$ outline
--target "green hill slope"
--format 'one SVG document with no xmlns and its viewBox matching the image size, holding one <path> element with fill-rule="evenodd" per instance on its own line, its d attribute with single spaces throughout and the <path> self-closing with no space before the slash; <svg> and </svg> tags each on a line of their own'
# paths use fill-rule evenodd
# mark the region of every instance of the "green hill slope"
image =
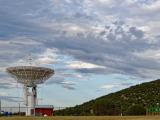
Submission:
<svg viewBox="0 0 160 120">
<path fill-rule="evenodd" d="M 121 114 L 126 115 L 130 114 L 131 111 L 136 111 L 143 112 L 139 114 L 145 114 L 145 109 L 149 107 L 150 106 L 158 106 L 160 102 L 160 80 L 156 80 L 156 81 L 149 82 L 138 85 L 113 93 L 101 97 L 82 104 L 83 105 L 78 105 L 74 107 L 63 109 L 65 110 L 61 110 L 55 111 L 56 116 L 57 115 L 119 115 Z"/>
</svg>

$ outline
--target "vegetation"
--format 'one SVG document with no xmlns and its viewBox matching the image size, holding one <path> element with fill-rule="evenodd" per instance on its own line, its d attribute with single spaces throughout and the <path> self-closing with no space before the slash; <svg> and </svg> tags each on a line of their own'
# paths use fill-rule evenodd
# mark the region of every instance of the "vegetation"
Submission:
<svg viewBox="0 0 160 120">
<path fill-rule="evenodd" d="M 156 81 L 149 82 L 134 86 L 130 87 L 131 88 L 124 89 L 115 93 L 112 93 L 90 101 L 82 104 L 83 105 L 78 105 L 74 107 L 68 108 L 61 110 L 55 111 L 55 115 L 80 115 L 78 116 L 87 115 L 122 115 L 120 114 L 127 115 L 143 115 L 147 107 L 148 108 L 150 106 L 156 106 L 160 101 L 160 80 L 156 80 Z M 133 111 L 136 110 L 136 112 Z"/>
<path fill-rule="evenodd" d="M 145 115 L 146 114 L 146 110 L 143 106 L 139 105 L 134 105 L 130 107 L 129 108 L 127 111 L 127 115 Z"/>
<path fill-rule="evenodd" d="M 102 99 L 95 101 L 95 104 L 93 105 L 93 109 L 94 115 L 99 115 L 97 116 L 104 115 L 119 115 L 120 113 L 120 107 L 119 106 L 115 106 L 115 104 L 111 101 L 107 101 L 103 99 Z"/>
<path fill-rule="evenodd" d="M 124 117 L 118 116 L 120 117 L 114 117 L 116 116 L 111 117 L 107 116 L 97 116 L 99 117 L 95 116 L 82 116 L 84 117 L 80 116 L 63 116 L 65 117 L 60 116 L 56 117 L 58 116 L 54 117 L 0 117 L 0 120 L 159 120 L 160 118 L 159 116 L 137 116 L 139 117 L 135 116 L 129 117 L 128 116 Z"/>
</svg>

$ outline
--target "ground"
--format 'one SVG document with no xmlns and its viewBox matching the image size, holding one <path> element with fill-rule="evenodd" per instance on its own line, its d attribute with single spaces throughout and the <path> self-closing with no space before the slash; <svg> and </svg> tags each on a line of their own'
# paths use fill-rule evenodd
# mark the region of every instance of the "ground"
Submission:
<svg viewBox="0 0 160 120">
<path fill-rule="evenodd" d="M 160 120 L 160 116 L 132 116 L 126 117 L 128 116 L 122 117 L 118 116 L 120 117 L 114 116 L 116 117 L 102 116 L 82 116 L 84 117 L 78 116 L 71 116 L 73 117 L 69 116 L 58 117 L 60 116 L 56 117 L 0 117 L 0 120 Z"/>
</svg>

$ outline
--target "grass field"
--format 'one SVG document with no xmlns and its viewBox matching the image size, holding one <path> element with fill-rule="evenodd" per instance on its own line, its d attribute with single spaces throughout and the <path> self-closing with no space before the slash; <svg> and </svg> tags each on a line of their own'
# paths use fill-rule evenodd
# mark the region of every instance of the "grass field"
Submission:
<svg viewBox="0 0 160 120">
<path fill-rule="evenodd" d="M 117 117 L 102 116 L 97 116 L 99 117 L 95 116 L 82 116 L 84 117 L 78 116 L 79 117 L 75 116 L 70 117 L 72 116 L 65 116 L 61 117 L 57 116 L 59 117 L 0 117 L 0 120 L 160 120 L 160 116 L 132 116 L 126 117 L 128 116 L 124 117 L 119 117 L 115 116 Z"/>
</svg>

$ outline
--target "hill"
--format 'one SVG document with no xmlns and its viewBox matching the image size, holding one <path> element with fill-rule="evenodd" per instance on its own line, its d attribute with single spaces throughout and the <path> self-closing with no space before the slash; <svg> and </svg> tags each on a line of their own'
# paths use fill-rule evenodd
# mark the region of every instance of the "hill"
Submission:
<svg viewBox="0 0 160 120">
<path fill-rule="evenodd" d="M 141 114 L 145 114 L 146 112 L 146 108 L 148 108 L 151 106 L 159 106 L 160 98 L 160 80 L 154 80 L 156 81 L 148 82 L 144 83 L 127 88 L 114 93 L 109 94 L 90 101 L 82 104 L 83 105 L 77 105 L 74 107 L 67 108 L 62 110 L 59 110 L 55 111 L 55 115 L 118 115 L 122 114 L 124 115 Z M 137 113 L 132 113 L 135 112 Z M 138 110 L 138 114 L 137 112 Z"/>
</svg>

